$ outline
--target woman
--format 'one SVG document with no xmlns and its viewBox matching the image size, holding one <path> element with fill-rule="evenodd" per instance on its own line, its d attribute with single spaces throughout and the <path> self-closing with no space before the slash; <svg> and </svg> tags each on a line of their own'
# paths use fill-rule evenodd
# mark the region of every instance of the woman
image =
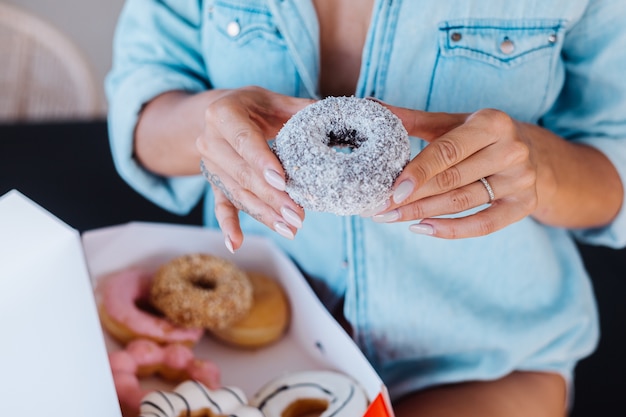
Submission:
<svg viewBox="0 0 626 417">
<path fill-rule="evenodd" d="M 620 76 L 626 65 L 626 12 L 618 0 L 530 1 L 446 1 L 440 2 L 316 0 L 128 1 L 121 15 L 115 42 L 114 66 L 107 82 L 110 107 L 111 145 L 120 174 L 143 195 L 169 210 L 185 214 L 204 195 L 207 227 L 219 227 L 231 252 L 243 245 L 244 233 L 264 234 L 278 243 L 310 278 L 329 309 L 344 317 L 353 337 L 389 387 L 397 415 L 563 416 L 576 362 L 594 349 L 598 335 L 597 317 L 591 288 L 573 239 L 623 248 L 626 238 L 623 198 L 626 169 L 626 84 Z M 373 213 L 342 217 L 303 211 L 284 191 L 284 171 L 267 144 L 291 115 L 316 99 L 342 95 L 377 98 L 398 115 L 412 137 L 412 160 L 395 182 L 392 199 Z M 202 159 L 206 178 L 197 174 Z"/>
</svg>

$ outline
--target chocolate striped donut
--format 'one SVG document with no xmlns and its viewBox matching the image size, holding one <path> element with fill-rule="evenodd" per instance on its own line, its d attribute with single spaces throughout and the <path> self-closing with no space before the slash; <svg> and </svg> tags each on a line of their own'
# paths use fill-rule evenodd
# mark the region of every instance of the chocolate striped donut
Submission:
<svg viewBox="0 0 626 417">
<path fill-rule="evenodd" d="M 313 414 L 323 417 L 348 417 L 363 416 L 368 406 L 369 402 L 364 391 L 360 385 L 350 377 L 340 372 L 318 370 L 320 371 L 306 371 L 291 373 L 273 380 L 259 390 L 249 403 L 259 408 L 265 417 L 292 417 Z"/>
</svg>

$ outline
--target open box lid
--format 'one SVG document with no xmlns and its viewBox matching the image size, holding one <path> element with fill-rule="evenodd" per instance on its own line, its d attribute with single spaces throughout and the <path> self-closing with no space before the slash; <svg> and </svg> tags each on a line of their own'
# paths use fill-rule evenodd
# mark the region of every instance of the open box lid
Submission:
<svg viewBox="0 0 626 417">
<path fill-rule="evenodd" d="M 202 227 L 137 222 L 90 231 L 80 237 L 77 231 L 66 225 L 15 190 L 0 198 L 0 248 L 4 272 L 0 277 L 0 328 L 9 338 L 0 348 L 0 369 L 10 378 L 0 382 L 3 392 L 16 399 L 7 412 L 40 414 L 44 403 L 47 414 L 69 416 L 119 416 L 120 412 L 106 352 L 120 348 L 100 327 L 93 289 L 98 279 L 114 271 L 132 266 L 152 270 L 174 257 L 194 252 L 203 251 L 231 260 L 244 269 L 255 270 L 278 278 L 288 294 L 292 308 L 291 325 L 285 337 L 272 346 L 254 351 L 234 349 L 206 337 L 194 348 L 196 356 L 214 361 L 222 370 L 222 384 L 238 386 L 251 398 L 253 393 L 272 378 L 291 371 L 317 369 L 335 369 L 350 375 L 362 385 L 371 402 L 365 417 L 393 417 L 386 389 L 361 352 L 319 301 L 295 266 L 272 242 L 258 236 L 247 236 L 245 245 L 233 255 L 226 250 L 220 233 Z"/>
<path fill-rule="evenodd" d="M 0 329 L 2 336 L 0 347 L 0 394 L 3 415 L 46 415 L 70 417 L 113 417 L 121 415 L 111 375 L 106 351 L 82 250 L 79 233 L 63 223 L 16 191 L 11 191 L 0 198 Z"/>
</svg>

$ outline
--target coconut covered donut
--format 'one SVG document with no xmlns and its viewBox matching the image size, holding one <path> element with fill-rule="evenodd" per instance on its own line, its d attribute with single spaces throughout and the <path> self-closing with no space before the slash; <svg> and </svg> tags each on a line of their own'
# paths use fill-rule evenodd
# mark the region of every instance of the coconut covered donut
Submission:
<svg viewBox="0 0 626 417">
<path fill-rule="evenodd" d="M 306 209 L 343 215 L 358 214 L 382 205 L 390 196 L 393 183 L 410 159 L 410 145 L 408 135 L 399 118 L 386 108 L 375 101 L 353 97 L 329 97 L 306 107 L 291 117 L 279 132 L 274 143 L 274 150 L 286 173 L 286 190 L 293 200 Z"/>
</svg>

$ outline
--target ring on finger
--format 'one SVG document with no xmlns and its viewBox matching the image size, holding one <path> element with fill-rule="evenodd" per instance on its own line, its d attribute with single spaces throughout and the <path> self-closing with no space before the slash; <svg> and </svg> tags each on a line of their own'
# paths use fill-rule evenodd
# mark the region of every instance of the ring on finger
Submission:
<svg viewBox="0 0 626 417">
<path fill-rule="evenodd" d="M 483 177 L 478 180 L 482 183 L 486 190 L 489 196 L 489 203 L 492 203 L 495 199 L 495 195 L 493 189 L 488 181 L 485 177 Z"/>
</svg>

